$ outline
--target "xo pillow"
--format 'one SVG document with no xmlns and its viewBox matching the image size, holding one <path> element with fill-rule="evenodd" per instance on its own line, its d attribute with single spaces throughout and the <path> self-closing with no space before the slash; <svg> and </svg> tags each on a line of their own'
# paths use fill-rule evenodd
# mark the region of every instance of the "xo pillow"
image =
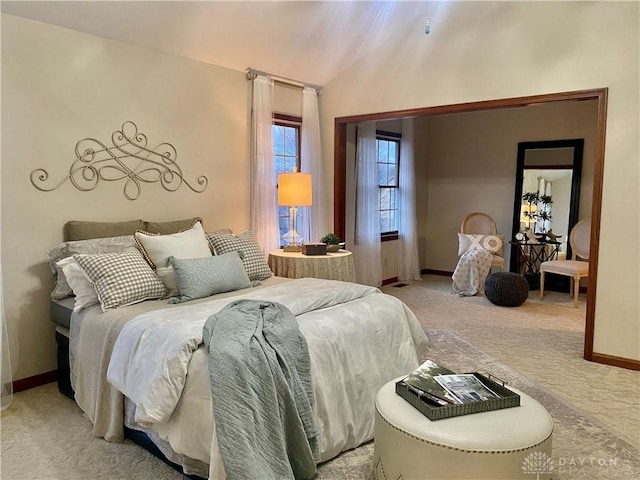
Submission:
<svg viewBox="0 0 640 480">
<path fill-rule="evenodd" d="M 504 235 L 494 235 L 468 234 L 458 233 L 459 241 L 459 245 L 458 254 L 459 256 L 468 251 L 476 249 L 483 249 L 489 251 L 494 255 L 503 257 L 504 253 L 503 247 L 504 241 Z"/>
</svg>

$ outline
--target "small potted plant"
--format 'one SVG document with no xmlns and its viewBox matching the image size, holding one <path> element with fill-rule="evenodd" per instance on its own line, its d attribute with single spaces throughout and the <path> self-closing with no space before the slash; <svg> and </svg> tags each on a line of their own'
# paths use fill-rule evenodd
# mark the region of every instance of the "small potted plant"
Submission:
<svg viewBox="0 0 640 480">
<path fill-rule="evenodd" d="M 333 233 L 329 232 L 319 240 L 327 245 L 327 252 L 337 252 L 340 248 L 344 246 L 344 243 L 341 243 L 339 237 Z"/>
</svg>

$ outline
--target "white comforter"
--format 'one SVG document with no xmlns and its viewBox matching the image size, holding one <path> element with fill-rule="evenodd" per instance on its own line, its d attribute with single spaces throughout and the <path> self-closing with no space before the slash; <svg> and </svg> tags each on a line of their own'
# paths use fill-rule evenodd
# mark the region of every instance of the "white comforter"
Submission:
<svg viewBox="0 0 640 480">
<path fill-rule="evenodd" d="M 207 318 L 237 298 L 251 298 L 282 303 L 296 315 L 301 331 L 307 340 L 311 359 L 311 370 L 316 401 L 316 420 L 320 432 L 321 456 L 323 461 L 373 438 L 374 400 L 376 391 L 390 379 L 409 373 L 419 364 L 426 344 L 426 337 L 415 316 L 402 302 L 371 287 L 342 282 L 311 279 L 301 279 L 280 284 L 243 295 L 142 314 L 125 325 L 115 344 L 107 375 L 109 382 L 137 404 L 136 420 L 151 425 L 176 451 L 210 464 L 210 478 L 220 478 L 224 476 L 211 416 L 211 398 L 206 359 L 202 345 L 202 328 Z"/>
</svg>

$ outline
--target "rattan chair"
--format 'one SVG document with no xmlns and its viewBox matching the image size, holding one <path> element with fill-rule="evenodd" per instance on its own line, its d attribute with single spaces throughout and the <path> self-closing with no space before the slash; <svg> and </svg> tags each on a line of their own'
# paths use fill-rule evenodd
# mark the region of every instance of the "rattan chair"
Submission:
<svg viewBox="0 0 640 480">
<path fill-rule="evenodd" d="M 587 218 L 580 221 L 572 228 L 569 239 L 573 254 L 573 260 L 556 260 L 543 262 L 540 266 L 540 297 L 543 298 L 544 294 L 544 288 L 545 274 L 550 273 L 572 277 L 573 281 L 570 284 L 570 296 L 574 296 L 574 307 L 578 307 L 579 286 L 581 278 L 588 278 L 590 246 L 591 218 Z"/>
<path fill-rule="evenodd" d="M 461 225 L 461 233 L 468 234 L 497 235 L 497 225 L 493 218 L 488 214 L 481 212 L 474 212 L 465 216 Z M 503 246 L 503 255 L 501 256 L 493 254 L 493 257 L 491 267 L 497 266 L 502 271 L 504 268 L 505 261 L 504 258 L 504 244 Z"/>
</svg>

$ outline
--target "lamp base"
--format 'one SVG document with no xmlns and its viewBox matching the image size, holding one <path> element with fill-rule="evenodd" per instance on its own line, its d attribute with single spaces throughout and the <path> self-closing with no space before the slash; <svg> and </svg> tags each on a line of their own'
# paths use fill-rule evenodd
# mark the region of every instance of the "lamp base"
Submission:
<svg viewBox="0 0 640 480">
<path fill-rule="evenodd" d="M 301 252 L 301 246 L 297 245 L 286 245 L 282 248 L 283 252 Z"/>
<path fill-rule="evenodd" d="M 286 247 L 293 247 L 298 249 L 294 251 L 301 251 L 301 245 L 303 240 L 303 236 L 298 233 L 294 228 L 285 233 L 282 238 L 286 243 Z"/>
</svg>

